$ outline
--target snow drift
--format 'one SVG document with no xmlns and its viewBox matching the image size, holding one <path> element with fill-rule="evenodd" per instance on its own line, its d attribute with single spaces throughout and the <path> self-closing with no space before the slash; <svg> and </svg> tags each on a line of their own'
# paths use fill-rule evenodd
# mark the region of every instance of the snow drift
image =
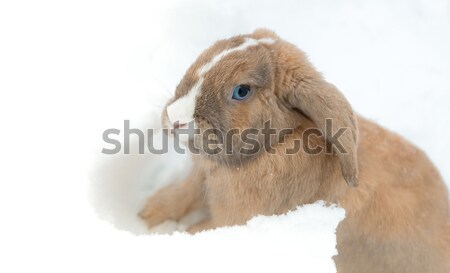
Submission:
<svg viewBox="0 0 450 273">
<path fill-rule="evenodd" d="M 320 203 L 307 205 L 285 215 L 277 216 L 259 216 L 252 219 L 244 226 L 236 226 L 198 233 L 194 236 L 177 233 L 171 236 L 151 236 L 144 239 L 148 244 L 148 263 L 151 268 L 161 268 L 165 272 L 284 272 L 302 272 L 306 269 L 319 273 L 332 272 L 336 271 L 335 265 L 331 257 L 337 254 L 336 247 L 335 228 L 344 217 L 344 210 L 336 207 L 325 207 Z"/>
</svg>

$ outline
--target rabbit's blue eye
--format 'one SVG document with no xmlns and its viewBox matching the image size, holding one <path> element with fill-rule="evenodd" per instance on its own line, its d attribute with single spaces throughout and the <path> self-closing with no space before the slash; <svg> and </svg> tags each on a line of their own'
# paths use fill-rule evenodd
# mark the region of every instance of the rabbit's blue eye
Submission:
<svg viewBox="0 0 450 273">
<path fill-rule="evenodd" d="M 246 85 L 239 85 L 234 88 L 232 96 L 232 99 L 237 100 L 242 100 L 246 98 L 250 93 L 250 86 Z"/>
</svg>

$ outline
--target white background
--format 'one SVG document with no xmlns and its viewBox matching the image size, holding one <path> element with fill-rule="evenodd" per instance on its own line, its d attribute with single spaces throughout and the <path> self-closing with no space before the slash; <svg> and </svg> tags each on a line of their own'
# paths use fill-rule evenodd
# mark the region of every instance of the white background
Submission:
<svg viewBox="0 0 450 273">
<path fill-rule="evenodd" d="M 101 132 L 108 128 L 121 126 L 123 119 L 128 118 L 140 124 L 152 119 L 172 92 L 184 71 L 202 50 L 218 39 L 264 27 L 272 28 L 282 37 L 296 44 L 307 53 L 315 66 L 344 93 L 357 112 L 399 133 L 426 151 L 439 168 L 446 182 L 450 181 L 449 155 L 450 147 L 450 0 L 370 1 L 196 1 L 192 2 L 102 1 L 4 1 L 0 2 L 0 210 L 0 271 L 6 272 L 39 270 L 54 271 L 92 271 L 106 269 L 131 272 L 139 271 L 147 256 L 133 244 L 139 239 L 98 219 L 88 201 L 89 175 L 101 149 Z"/>
</svg>

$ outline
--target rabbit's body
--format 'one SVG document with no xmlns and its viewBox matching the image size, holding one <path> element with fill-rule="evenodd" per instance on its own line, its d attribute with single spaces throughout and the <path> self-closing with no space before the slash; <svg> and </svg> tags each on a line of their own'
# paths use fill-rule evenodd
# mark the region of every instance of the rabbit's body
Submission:
<svg viewBox="0 0 450 273">
<path fill-rule="evenodd" d="M 261 214 L 265 215 L 282 214 L 300 205 L 322 200 L 342 206 L 346 211 L 346 217 L 340 224 L 337 231 L 337 246 L 339 255 L 334 258 L 339 272 L 450 272 L 450 216 L 447 190 L 438 172 L 425 154 L 400 137 L 367 120 L 355 116 L 346 101 L 327 84 L 319 87 L 320 78 L 304 59 L 300 60 L 301 75 L 296 75 L 283 64 L 300 57 L 288 43 L 287 50 L 276 57 L 275 67 L 265 69 L 264 73 L 274 72 L 273 80 L 267 84 L 272 92 L 292 89 L 293 82 L 301 78 L 306 84 L 301 90 L 308 93 L 311 86 L 318 86 L 314 94 L 321 94 L 318 98 L 301 97 L 302 102 L 297 102 L 297 95 L 283 94 L 277 97 L 286 97 L 286 104 L 294 104 L 301 113 L 284 108 L 270 109 L 268 116 L 278 128 L 295 128 L 292 134 L 287 135 L 272 146 L 277 152 L 273 154 L 263 152 L 247 157 L 240 155 L 236 157 L 195 155 L 192 173 L 183 182 L 164 188 L 149 200 L 141 215 L 151 227 L 167 219 L 179 219 L 191 210 L 206 207 L 211 217 L 190 228 L 190 232 L 230 225 L 243 224 L 252 217 Z M 311 155 L 303 151 L 289 155 L 282 151 L 294 146 L 295 140 L 300 139 L 308 128 L 322 128 L 321 115 L 314 112 L 320 105 L 313 109 L 302 103 L 319 101 L 330 100 L 326 104 L 325 114 L 353 131 L 342 142 L 348 153 L 343 155 L 338 151 Z M 270 94 L 233 107 L 247 107 L 239 111 L 250 111 L 233 117 L 233 127 L 248 127 L 246 117 L 251 116 L 252 107 L 261 103 L 271 104 Z M 313 146 L 326 146 L 328 137 L 313 137 L 308 141 Z M 253 33 L 257 39 L 266 36 L 278 38 L 265 30 Z M 217 124 L 211 114 L 207 119 L 208 126 Z M 205 109 L 196 102 L 196 111 L 200 112 Z M 203 116 L 195 122 L 202 129 Z M 223 112 L 222 118 L 229 118 L 233 113 Z M 165 111 L 162 120 L 167 123 L 168 117 Z M 348 187 L 359 181 L 359 187 Z M 194 71 L 202 66 L 194 64 Z M 261 124 L 252 124 L 259 128 Z M 359 141 L 356 136 L 359 130 Z"/>
</svg>

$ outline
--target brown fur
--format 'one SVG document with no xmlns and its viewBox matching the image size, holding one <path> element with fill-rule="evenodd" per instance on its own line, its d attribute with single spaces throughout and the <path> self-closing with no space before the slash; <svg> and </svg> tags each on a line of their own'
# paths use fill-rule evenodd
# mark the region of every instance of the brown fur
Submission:
<svg viewBox="0 0 450 273">
<path fill-rule="evenodd" d="M 196 71 L 218 53 L 225 49 L 237 46 L 247 37 L 259 38 L 270 37 L 277 40 L 273 45 L 261 44 L 243 51 L 235 52 L 226 57 L 206 74 L 202 91 L 196 102 L 195 119 L 200 129 L 213 128 L 226 131 L 231 128 L 261 128 L 264 121 L 270 119 L 276 129 L 291 128 L 295 131 L 285 136 L 284 140 L 273 143 L 274 148 L 292 147 L 295 139 L 300 139 L 307 128 L 324 128 L 325 118 L 332 118 L 336 127 L 346 127 L 351 129 L 339 139 L 348 153 L 334 152 L 330 154 L 322 153 L 313 156 L 301 151 L 293 155 L 260 153 L 252 156 L 243 156 L 239 154 L 210 156 L 200 155 L 193 156 L 194 166 L 191 175 L 180 183 L 164 188 L 150 198 L 140 215 L 151 227 L 167 219 L 179 219 L 191 210 L 207 207 L 210 213 L 210 218 L 190 228 L 190 232 L 230 225 L 243 224 L 255 215 L 282 214 L 302 204 L 308 204 L 320 200 L 338 204 L 346 209 L 346 218 L 340 224 L 337 231 L 337 247 L 339 254 L 334 258 L 339 272 L 450 272 L 450 216 L 447 190 L 438 172 L 425 154 L 402 138 L 363 118 L 355 115 L 343 95 L 332 85 L 326 82 L 296 47 L 282 40 L 272 32 L 265 30 L 258 30 L 251 34 L 220 41 L 204 52 L 188 71 L 178 87 L 174 98 L 169 103 L 184 95 L 197 80 Z M 229 94 L 235 85 L 246 83 L 252 87 L 252 97 L 247 101 L 235 102 L 229 100 Z M 313 145 L 326 145 L 330 136 L 310 139 Z M 167 126 L 168 119 L 165 110 L 162 119 Z M 359 183 L 359 187 L 348 187 Z"/>
</svg>

